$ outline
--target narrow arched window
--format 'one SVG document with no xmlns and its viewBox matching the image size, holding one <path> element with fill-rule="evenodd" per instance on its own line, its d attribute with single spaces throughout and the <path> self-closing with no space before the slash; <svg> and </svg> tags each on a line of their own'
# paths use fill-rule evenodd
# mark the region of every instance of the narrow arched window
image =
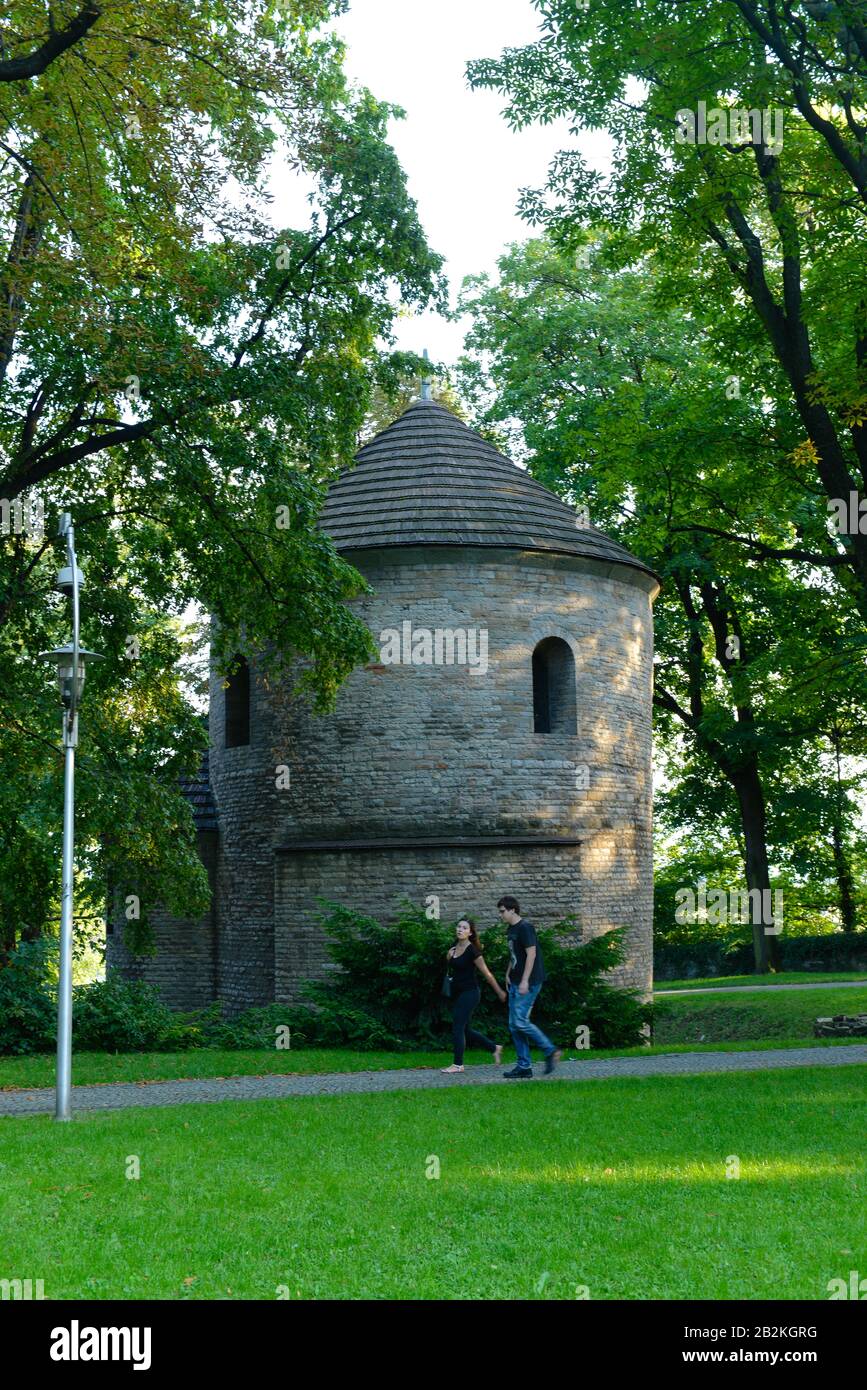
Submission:
<svg viewBox="0 0 867 1390">
<path fill-rule="evenodd" d="M 244 657 L 238 656 L 232 664 L 232 672 L 227 678 L 225 693 L 225 746 L 228 748 L 248 745 L 250 741 L 250 676 L 248 664 Z"/>
<path fill-rule="evenodd" d="M 577 722 L 575 666 L 572 650 L 564 640 L 550 636 L 538 644 L 533 653 L 532 662 L 534 716 L 534 733 L 577 734 Z"/>
</svg>

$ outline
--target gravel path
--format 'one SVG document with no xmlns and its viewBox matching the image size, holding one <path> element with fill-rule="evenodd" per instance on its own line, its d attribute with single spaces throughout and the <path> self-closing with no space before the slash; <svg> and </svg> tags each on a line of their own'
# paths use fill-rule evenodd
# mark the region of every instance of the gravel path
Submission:
<svg viewBox="0 0 867 1390">
<path fill-rule="evenodd" d="M 483 1085 L 519 1086 L 527 1083 L 504 1081 L 501 1066 L 471 1066 L 465 1073 L 448 1076 L 431 1069 L 300 1075 L 251 1076 L 221 1079 L 109 1084 L 73 1087 L 72 1111 L 103 1110 L 254 1099 L 381 1092 L 414 1089 L 437 1089 Z M 580 1080 L 737 1072 L 810 1066 L 835 1067 L 867 1062 L 867 1043 L 826 1047 L 808 1047 L 786 1050 L 674 1054 L 562 1062 L 555 1076 L 561 1080 Z M 0 1116 L 54 1113 L 54 1090 L 40 1089 L 0 1092 Z M 534 1078 L 546 1081 L 538 1067 Z"/>
<path fill-rule="evenodd" d="M 708 987 L 703 987 L 692 989 L 654 990 L 654 997 L 678 995 L 689 995 L 754 992 L 811 990 L 851 988 L 867 988 L 867 979 L 864 980 L 808 983 L 788 983 L 776 985 L 751 985 Z"/>
</svg>

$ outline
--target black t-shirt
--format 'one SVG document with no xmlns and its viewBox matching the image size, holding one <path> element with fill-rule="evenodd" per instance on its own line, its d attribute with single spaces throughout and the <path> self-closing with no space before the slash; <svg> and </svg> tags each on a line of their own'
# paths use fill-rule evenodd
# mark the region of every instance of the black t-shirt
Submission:
<svg viewBox="0 0 867 1390">
<path fill-rule="evenodd" d="M 541 985 L 546 978 L 542 956 L 533 924 L 522 918 L 515 924 L 508 927 L 507 938 L 511 962 L 509 977 L 510 984 L 517 986 L 522 982 L 526 960 L 527 947 L 536 946 L 536 954 L 531 974 L 528 983 L 532 986 Z"/>
<path fill-rule="evenodd" d="M 458 957 L 450 957 L 449 966 L 452 976 L 452 996 L 468 989 L 478 987 L 478 973 L 475 966 L 475 961 L 482 954 L 470 941 Z"/>
</svg>

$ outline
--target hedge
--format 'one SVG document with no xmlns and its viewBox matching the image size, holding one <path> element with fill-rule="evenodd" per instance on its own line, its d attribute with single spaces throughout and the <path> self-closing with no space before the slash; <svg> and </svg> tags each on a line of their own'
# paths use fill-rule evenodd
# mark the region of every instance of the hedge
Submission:
<svg viewBox="0 0 867 1390">
<path fill-rule="evenodd" d="M 755 961 L 752 945 L 742 945 L 727 949 L 725 943 L 700 942 L 692 944 L 657 946 L 654 952 L 654 977 L 657 982 L 678 979 L 699 978 L 753 973 Z M 792 971 L 867 970 L 867 932 L 848 933 L 838 932 L 830 935 L 797 937 L 780 936 L 779 941 L 781 968 Z"/>
</svg>

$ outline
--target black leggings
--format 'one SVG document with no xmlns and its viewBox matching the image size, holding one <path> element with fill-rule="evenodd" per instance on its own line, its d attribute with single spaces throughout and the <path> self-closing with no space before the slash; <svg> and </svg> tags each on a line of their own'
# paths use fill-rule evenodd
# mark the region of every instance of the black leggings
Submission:
<svg viewBox="0 0 867 1390">
<path fill-rule="evenodd" d="M 469 1026 L 471 1015 L 480 1002 L 481 996 L 479 988 L 475 987 L 460 992 L 452 1001 L 453 1031 L 454 1064 L 460 1066 L 463 1062 L 465 1044 L 479 1046 L 492 1053 L 495 1051 L 495 1044 L 487 1037 Z"/>
</svg>

